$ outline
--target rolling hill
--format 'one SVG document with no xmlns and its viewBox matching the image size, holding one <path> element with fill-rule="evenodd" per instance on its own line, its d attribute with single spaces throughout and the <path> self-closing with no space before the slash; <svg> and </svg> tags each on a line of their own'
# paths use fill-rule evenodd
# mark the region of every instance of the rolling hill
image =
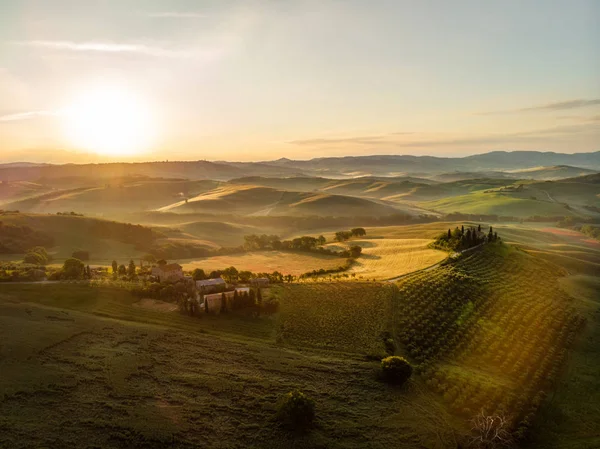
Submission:
<svg viewBox="0 0 600 449">
<path fill-rule="evenodd" d="M 430 176 L 453 172 L 487 172 L 528 169 L 539 167 L 568 166 L 600 171 L 600 152 L 565 154 L 549 152 L 521 151 L 495 151 L 488 153 L 458 158 L 400 155 L 379 155 L 317 158 L 309 160 L 292 160 L 284 158 L 272 161 L 254 162 L 167 161 L 163 162 L 89 164 L 43 165 L 19 164 L 4 165 L 0 164 L 0 181 L 36 181 L 41 178 L 57 178 L 79 176 L 89 179 L 104 179 L 115 177 L 140 176 L 197 179 L 229 180 L 235 178 L 251 176 L 287 177 L 292 176 L 324 176 L 336 178 L 343 178 L 365 176 Z M 483 173 L 479 177 L 490 175 Z"/>
<path fill-rule="evenodd" d="M 339 195 L 332 195 L 323 193 L 290 191 L 251 185 L 230 185 L 219 187 L 190 199 L 177 202 L 159 209 L 164 212 L 179 212 L 183 213 L 204 211 L 208 213 L 214 213 L 252 215 L 310 215 L 333 216 L 374 215 L 382 216 L 402 212 L 408 212 L 408 210 L 361 198 Z"/>
<path fill-rule="evenodd" d="M 511 170 L 506 173 L 510 176 L 520 179 L 554 180 L 576 177 L 597 173 L 597 170 L 593 170 L 565 165 L 557 165 L 559 166 L 541 167 L 529 168 L 525 169 Z"/>
<path fill-rule="evenodd" d="M 10 210 L 16 210 L 40 213 L 54 213 L 64 211 L 74 211 L 81 213 L 103 215 L 112 215 L 121 213 L 156 209 L 187 197 L 211 190 L 219 185 L 219 181 L 196 181 L 152 179 L 142 179 L 122 182 L 115 182 L 91 185 L 80 187 L 63 189 L 59 188 L 52 188 L 49 192 L 38 195 L 31 195 L 26 198 L 3 203 L 3 208 Z"/>
</svg>

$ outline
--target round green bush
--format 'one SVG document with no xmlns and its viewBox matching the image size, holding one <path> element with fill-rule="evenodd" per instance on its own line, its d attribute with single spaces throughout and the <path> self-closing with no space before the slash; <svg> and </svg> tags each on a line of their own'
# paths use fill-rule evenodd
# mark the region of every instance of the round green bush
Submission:
<svg viewBox="0 0 600 449">
<path fill-rule="evenodd" d="M 412 375 L 413 369 L 409 362 L 402 357 L 396 356 L 390 356 L 381 360 L 381 368 L 384 379 L 390 383 L 392 383 L 400 385 L 405 383 Z"/>
<path fill-rule="evenodd" d="M 277 418 L 284 426 L 298 430 L 304 430 L 309 428 L 313 423 L 315 416 L 315 402 L 300 391 L 296 390 L 288 393 L 280 399 L 277 408 Z"/>
</svg>

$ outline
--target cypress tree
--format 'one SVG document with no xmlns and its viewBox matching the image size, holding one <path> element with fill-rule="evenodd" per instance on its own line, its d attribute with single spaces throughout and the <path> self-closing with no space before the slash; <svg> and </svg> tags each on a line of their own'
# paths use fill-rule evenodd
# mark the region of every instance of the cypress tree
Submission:
<svg viewBox="0 0 600 449">
<path fill-rule="evenodd" d="M 262 295 L 261 290 L 259 287 L 257 290 L 256 300 L 257 298 L 257 303 L 260 305 L 262 305 Z"/>
<path fill-rule="evenodd" d="M 451 235 L 451 230 L 449 227 L 447 235 L 449 241 L 450 239 L 451 241 L 452 233 Z"/>
<path fill-rule="evenodd" d="M 204 299 L 204 305 L 205 313 L 208 313 L 209 312 L 208 303 L 207 299 L 205 297 Z"/>
<path fill-rule="evenodd" d="M 224 292 L 223 292 L 221 296 L 221 312 L 226 312 L 227 308 L 226 303 L 226 296 Z"/>
<path fill-rule="evenodd" d="M 255 303 L 255 293 L 253 289 L 250 290 L 249 298 L 249 302 L 248 306 L 256 304 Z"/>
<path fill-rule="evenodd" d="M 235 309 L 233 310 L 241 308 L 239 306 L 239 298 L 238 291 L 236 290 L 234 290 L 233 301 L 232 308 Z"/>
</svg>

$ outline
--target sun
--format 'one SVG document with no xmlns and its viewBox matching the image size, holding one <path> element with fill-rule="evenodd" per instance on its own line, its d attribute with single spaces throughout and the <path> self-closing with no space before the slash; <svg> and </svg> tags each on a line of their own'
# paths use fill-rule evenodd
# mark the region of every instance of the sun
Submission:
<svg viewBox="0 0 600 449">
<path fill-rule="evenodd" d="M 154 142 L 156 127 L 150 109 L 143 101 L 128 90 L 110 86 L 103 86 L 86 90 L 74 99 L 62 112 L 65 130 L 70 143 L 75 147 L 108 156 L 129 156 L 141 153 L 149 149 Z"/>
</svg>

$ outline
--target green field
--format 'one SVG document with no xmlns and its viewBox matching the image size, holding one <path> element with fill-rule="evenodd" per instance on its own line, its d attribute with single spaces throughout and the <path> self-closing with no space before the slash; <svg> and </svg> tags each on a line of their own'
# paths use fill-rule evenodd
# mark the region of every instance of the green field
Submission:
<svg viewBox="0 0 600 449">
<path fill-rule="evenodd" d="M 254 318 L 241 313 L 190 317 L 177 312 L 174 305 L 137 299 L 124 290 L 80 284 L 0 284 L 0 447 L 268 447 L 372 447 L 445 448 L 468 444 L 471 417 L 481 410 L 506 415 L 513 431 L 522 434 L 524 445 L 539 448 L 596 448 L 600 440 L 594 425 L 598 420 L 598 324 L 600 245 L 579 233 L 542 224 L 493 223 L 505 245 L 492 245 L 430 269 L 407 275 L 395 283 L 359 282 L 323 282 L 274 285 L 262 294 L 279 301 L 281 307 L 275 316 Z M 419 250 L 434 237 L 461 222 L 438 222 L 426 224 L 367 228 L 367 237 L 334 245 L 363 244 L 366 256 L 378 256 L 379 270 L 399 271 L 408 251 Z M 221 256 L 196 262 L 212 269 L 233 265 L 239 269 L 299 271 L 344 259 L 308 254 L 261 252 L 242 255 Z M 307 435 L 295 435 L 282 430 L 273 418 L 278 397 L 296 387 L 306 392 L 317 404 L 317 426 Z M 378 379 L 378 359 L 392 352 L 407 357 L 416 369 L 413 379 L 403 388 L 391 388 Z M 58 231 L 63 218 L 48 216 Z"/>
<path fill-rule="evenodd" d="M 109 291 L 90 292 L 87 287 L 74 285 L 46 286 L 15 286 L 3 289 L 0 298 L 0 335 L 2 339 L 0 366 L 0 447 L 107 447 L 114 448 L 149 447 L 264 447 L 268 448 L 343 447 L 447 447 L 456 443 L 447 412 L 416 382 L 402 389 L 388 387 L 377 379 L 375 362 L 344 352 L 302 349 L 303 345 L 276 344 L 275 325 L 269 319 L 249 321 L 240 317 L 192 318 L 131 307 L 132 298 Z M 279 428 L 273 418 L 277 399 L 293 388 L 300 388 L 316 400 L 318 414 L 317 427 L 307 435 L 290 434 Z"/>
<path fill-rule="evenodd" d="M 478 192 L 470 194 L 421 203 L 422 207 L 446 213 L 458 212 L 468 214 L 478 214 L 523 217 L 528 217 L 536 215 L 543 216 L 564 216 L 573 215 L 573 213 L 563 205 L 543 198 L 536 199 L 519 197 L 509 194 L 492 192 L 488 193 L 482 192 Z"/>
</svg>

